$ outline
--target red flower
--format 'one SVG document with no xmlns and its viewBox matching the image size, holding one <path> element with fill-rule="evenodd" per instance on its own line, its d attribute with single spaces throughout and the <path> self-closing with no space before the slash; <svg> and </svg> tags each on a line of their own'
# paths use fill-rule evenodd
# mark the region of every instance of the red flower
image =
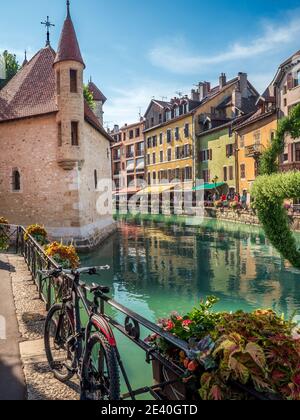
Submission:
<svg viewBox="0 0 300 420">
<path fill-rule="evenodd" d="M 184 320 L 182 324 L 183 327 L 189 327 L 193 322 L 194 321 L 188 320 Z"/>
<path fill-rule="evenodd" d="M 169 320 L 166 325 L 166 329 L 167 331 L 171 331 L 175 326 L 173 322 L 170 320 Z"/>
<path fill-rule="evenodd" d="M 177 321 L 182 321 L 183 319 L 183 317 L 182 316 L 178 316 L 177 319 Z"/>
</svg>

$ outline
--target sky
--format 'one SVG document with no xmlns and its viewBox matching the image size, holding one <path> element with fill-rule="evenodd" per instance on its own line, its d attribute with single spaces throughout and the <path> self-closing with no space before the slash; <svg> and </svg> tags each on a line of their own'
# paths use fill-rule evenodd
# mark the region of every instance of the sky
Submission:
<svg viewBox="0 0 300 420">
<path fill-rule="evenodd" d="M 111 127 L 116 123 L 121 125 L 137 121 L 140 113 L 144 114 L 152 98 L 163 99 L 189 93 L 199 81 L 210 81 L 213 85 L 217 84 L 220 73 L 225 72 L 228 78 L 235 77 L 240 71 L 248 73 L 249 79 L 259 92 L 263 92 L 273 78 L 280 63 L 300 49 L 300 0 L 241 0 L 237 1 L 221 0 L 71 0 L 71 13 L 86 66 L 85 81 L 91 77 L 108 99 L 104 109 L 105 125 Z M 7 49 L 16 54 L 21 63 L 26 49 L 30 57 L 45 45 L 45 28 L 39 23 L 49 15 L 55 26 L 51 32 L 51 45 L 56 50 L 66 11 L 66 0 L 43 1 L 39 0 L 12 0 L 1 3 L 0 51 Z"/>
</svg>

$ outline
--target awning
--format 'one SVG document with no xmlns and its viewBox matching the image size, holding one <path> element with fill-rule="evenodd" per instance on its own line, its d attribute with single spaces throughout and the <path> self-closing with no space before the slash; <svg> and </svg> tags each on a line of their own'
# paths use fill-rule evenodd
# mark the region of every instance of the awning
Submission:
<svg viewBox="0 0 300 420">
<path fill-rule="evenodd" d="M 160 194 L 165 192 L 170 191 L 174 189 L 175 185 L 171 185 L 165 186 L 161 185 L 157 185 L 157 186 L 148 187 L 138 192 L 138 195 L 155 194 Z"/>
<path fill-rule="evenodd" d="M 194 187 L 193 190 L 195 191 L 212 190 L 219 188 L 225 185 L 225 183 L 221 183 L 211 184 L 205 183 L 207 184 L 203 184 L 197 187 Z"/>
<path fill-rule="evenodd" d="M 134 194 L 138 192 L 140 190 L 134 187 L 131 188 L 127 188 L 117 191 L 113 192 L 113 195 L 123 195 Z"/>
</svg>

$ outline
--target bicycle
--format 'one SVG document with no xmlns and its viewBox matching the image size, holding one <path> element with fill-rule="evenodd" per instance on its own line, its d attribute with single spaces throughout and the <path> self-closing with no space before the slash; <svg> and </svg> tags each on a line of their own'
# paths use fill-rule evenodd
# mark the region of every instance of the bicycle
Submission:
<svg viewBox="0 0 300 420">
<path fill-rule="evenodd" d="M 109 266 L 102 267 L 83 268 L 76 270 L 66 270 L 59 268 L 49 271 L 41 271 L 40 274 L 45 275 L 44 279 L 50 278 L 55 279 L 61 278 L 67 287 L 61 302 L 52 306 L 46 318 L 44 336 L 46 356 L 50 367 L 56 379 L 62 382 L 68 382 L 76 373 L 80 378 L 81 400 L 120 400 L 120 383 L 119 366 L 121 362 L 113 332 L 109 324 L 102 315 L 104 311 L 101 298 L 110 292 L 109 287 L 92 284 L 91 288 L 80 282 L 80 275 L 84 273 L 95 275 L 100 271 L 109 270 Z M 80 311 L 80 303 L 81 301 L 88 316 L 88 322 L 85 328 L 82 327 Z M 93 295 L 93 303 L 89 302 L 86 296 L 87 291 Z"/>
</svg>

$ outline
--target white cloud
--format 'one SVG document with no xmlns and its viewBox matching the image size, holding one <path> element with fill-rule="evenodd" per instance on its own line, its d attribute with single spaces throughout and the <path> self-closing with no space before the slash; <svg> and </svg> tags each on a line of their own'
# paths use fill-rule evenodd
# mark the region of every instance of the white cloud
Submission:
<svg viewBox="0 0 300 420">
<path fill-rule="evenodd" d="M 114 123 L 121 125 L 127 123 L 129 124 L 138 121 L 140 110 L 143 116 L 151 100 L 154 97 L 159 100 L 176 96 L 176 91 L 178 91 L 178 85 L 167 84 L 155 81 L 143 80 L 139 80 L 136 86 L 131 86 L 126 89 L 122 88 L 113 88 L 111 91 L 110 99 L 105 106 L 104 111 L 105 112 L 104 119 L 107 124 L 111 127 Z M 191 88 L 186 86 L 181 92 L 187 93 Z"/>
<path fill-rule="evenodd" d="M 233 62 L 239 60 L 253 58 L 266 53 L 275 52 L 280 48 L 299 40 L 300 36 L 300 17 L 291 17 L 288 21 L 280 24 L 277 22 L 265 22 L 263 26 L 263 30 L 261 35 L 256 37 L 247 43 L 236 42 L 228 47 L 225 52 L 204 56 L 190 52 L 184 40 L 180 39 L 154 47 L 148 54 L 150 61 L 155 65 L 169 71 L 180 74 L 195 73 L 204 68 L 217 64 L 229 62 Z"/>
</svg>

